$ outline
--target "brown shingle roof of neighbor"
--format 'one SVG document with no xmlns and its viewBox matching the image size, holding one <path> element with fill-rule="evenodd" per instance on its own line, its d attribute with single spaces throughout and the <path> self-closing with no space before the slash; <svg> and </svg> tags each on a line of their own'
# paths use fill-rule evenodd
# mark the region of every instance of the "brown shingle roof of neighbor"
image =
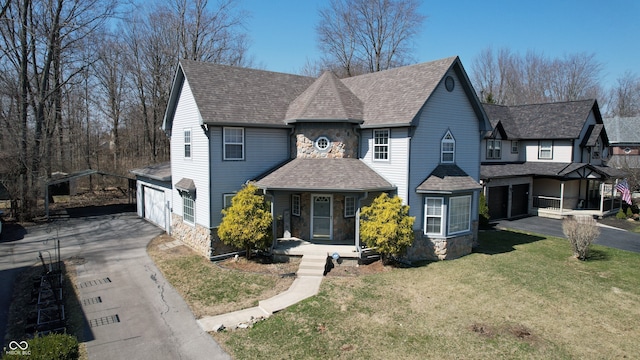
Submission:
<svg viewBox="0 0 640 360">
<path fill-rule="evenodd" d="M 410 125 L 424 104 L 436 88 L 448 70 L 458 61 L 457 56 L 430 62 L 406 66 L 339 80 L 332 73 L 326 73 L 317 79 L 309 77 L 186 60 L 180 61 L 180 66 L 190 87 L 205 124 L 224 124 L 286 126 L 285 120 L 362 120 L 365 126 Z"/>
<path fill-rule="evenodd" d="M 283 120 L 290 103 L 314 82 L 314 78 L 274 72 L 187 60 L 181 60 L 180 65 L 183 70 L 205 124 L 228 124 L 249 125 L 254 124 L 284 126 Z"/>
<path fill-rule="evenodd" d="M 326 71 L 319 78 L 291 103 L 285 117 L 285 121 L 289 123 L 299 120 L 348 120 L 361 122 L 363 117 L 363 102 L 349 90 L 333 73 Z"/>
<path fill-rule="evenodd" d="M 313 159 L 305 158 L 297 158 L 258 178 L 255 182 L 256 186 L 266 189 L 275 190 L 308 191 L 306 190 L 327 191 L 380 191 L 393 190 L 397 188 L 378 174 L 361 160 L 350 158 L 333 159 L 317 158 Z"/>
<path fill-rule="evenodd" d="M 416 189 L 416 192 L 421 193 L 426 193 L 430 192 L 439 193 L 449 193 L 461 191 L 481 189 L 482 186 L 455 164 L 439 164 L 432 172 Z"/>
<path fill-rule="evenodd" d="M 482 104 L 492 124 L 501 121 L 509 138 L 514 139 L 578 139 L 590 112 L 593 108 L 596 113 L 596 121 L 601 122 L 600 114 L 595 99 L 586 100 L 511 106 L 506 106 L 487 104 Z"/>
<path fill-rule="evenodd" d="M 156 164 L 152 165 L 142 168 L 130 170 L 131 173 L 135 175 L 152 179 L 160 181 L 171 181 L 171 162 L 166 162 L 164 163 Z"/>
</svg>

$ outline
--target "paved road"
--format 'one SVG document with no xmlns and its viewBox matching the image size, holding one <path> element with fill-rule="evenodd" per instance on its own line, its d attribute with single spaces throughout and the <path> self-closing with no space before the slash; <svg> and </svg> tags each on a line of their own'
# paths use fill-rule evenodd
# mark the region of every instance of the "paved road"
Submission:
<svg viewBox="0 0 640 360">
<path fill-rule="evenodd" d="M 146 253 L 146 246 L 149 240 L 161 233 L 160 229 L 136 217 L 135 213 L 120 213 L 116 214 L 59 220 L 51 224 L 29 228 L 23 239 L 0 242 L 0 339 L 5 337 L 7 308 L 15 276 L 22 268 L 34 264 L 39 250 L 49 250 L 53 256 L 54 238 L 60 238 L 63 260 L 72 257 L 78 262 L 77 280 L 86 321 L 85 338 L 90 359 L 226 359 L 230 358 L 209 335 L 200 328 L 185 302 L 167 282 Z"/>
<path fill-rule="evenodd" d="M 496 227 L 501 228 L 507 228 L 563 238 L 565 238 L 562 229 L 562 220 L 537 217 L 533 216 L 515 220 L 499 220 Z M 601 245 L 624 250 L 640 253 L 640 234 L 608 227 L 600 227 L 600 236 L 596 239 L 595 243 Z"/>
</svg>

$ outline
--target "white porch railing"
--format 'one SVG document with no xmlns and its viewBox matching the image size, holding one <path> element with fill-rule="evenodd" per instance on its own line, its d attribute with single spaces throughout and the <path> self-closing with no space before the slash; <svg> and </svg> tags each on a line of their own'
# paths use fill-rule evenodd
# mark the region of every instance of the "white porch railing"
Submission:
<svg viewBox="0 0 640 360">
<path fill-rule="evenodd" d="M 561 198 L 557 197 L 543 196 L 533 196 L 533 208 L 540 208 L 552 210 L 561 210 Z"/>
</svg>

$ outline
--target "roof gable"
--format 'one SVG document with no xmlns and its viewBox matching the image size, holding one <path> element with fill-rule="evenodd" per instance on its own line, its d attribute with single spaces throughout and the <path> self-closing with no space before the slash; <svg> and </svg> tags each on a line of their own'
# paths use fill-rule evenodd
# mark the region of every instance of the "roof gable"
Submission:
<svg viewBox="0 0 640 360">
<path fill-rule="evenodd" d="M 361 122 L 363 118 L 363 102 L 354 94 L 331 72 L 327 71 L 321 75 L 318 79 L 291 103 L 285 117 L 285 122 L 290 123 L 299 120 L 356 120 Z"/>
<path fill-rule="evenodd" d="M 636 144 L 640 143 L 640 117 L 615 117 L 603 119 L 603 121 L 609 141 L 612 145 L 621 144 Z"/>
<path fill-rule="evenodd" d="M 442 81 L 449 70 L 454 69 L 480 122 L 480 130 L 492 129 L 458 57 L 444 59 L 377 72 L 340 80 L 331 73 L 324 73 L 319 79 L 295 75 L 186 60 L 181 60 L 175 77 L 163 125 L 164 131 L 170 131 L 178 100 L 184 84 L 189 86 L 201 115 L 202 124 L 248 126 L 284 126 L 297 121 L 357 121 L 364 127 L 397 126 L 412 126 L 422 108 Z"/>
<path fill-rule="evenodd" d="M 489 104 L 483 104 L 492 124 L 501 122 L 509 138 L 514 139 L 578 139 L 583 129 L 591 111 L 593 111 L 596 119 L 596 123 L 602 123 L 596 100 L 582 100 L 580 101 L 560 102 L 511 106 L 505 106 Z"/>
</svg>

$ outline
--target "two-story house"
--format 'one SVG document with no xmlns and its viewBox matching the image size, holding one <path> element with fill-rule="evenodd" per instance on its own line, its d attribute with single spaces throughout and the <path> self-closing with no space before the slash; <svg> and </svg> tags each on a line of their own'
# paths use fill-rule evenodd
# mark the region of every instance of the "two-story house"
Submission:
<svg viewBox="0 0 640 360">
<path fill-rule="evenodd" d="M 608 139 L 596 100 L 577 101 L 511 106 L 483 104 L 494 130 L 483 139 L 481 149 L 482 162 L 481 175 L 491 219 L 511 218 L 526 215 L 535 215 L 559 218 L 577 211 L 587 211 L 593 215 L 602 216 L 614 209 L 615 192 L 612 185 L 620 173 L 604 165 L 608 152 Z"/>
<path fill-rule="evenodd" d="M 458 57 L 444 59 L 340 80 L 329 71 L 316 78 L 190 61 L 180 61 L 173 85 L 163 128 L 171 136 L 172 234 L 205 255 L 216 254 L 221 245 L 215 231 L 222 219 L 221 211 L 243 184 L 252 181 L 264 192 L 272 207 L 275 247 L 279 239 L 302 239 L 319 244 L 339 244 L 351 246 L 355 257 L 360 255 L 359 226 L 360 209 L 382 192 L 398 195 L 410 208 L 410 216 L 414 216 L 415 243 L 406 256 L 410 259 L 451 259 L 469 253 L 477 236 L 480 165 L 479 143 L 491 126 Z"/>
</svg>

